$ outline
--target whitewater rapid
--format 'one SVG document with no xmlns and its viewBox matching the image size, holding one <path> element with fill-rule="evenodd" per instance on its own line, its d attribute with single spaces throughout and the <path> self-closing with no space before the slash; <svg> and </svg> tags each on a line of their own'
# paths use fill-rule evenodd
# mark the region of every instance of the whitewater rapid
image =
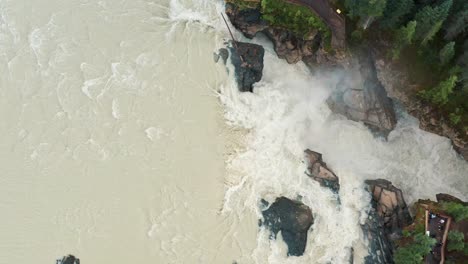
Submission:
<svg viewBox="0 0 468 264">
<path fill-rule="evenodd" d="M 64 254 L 73 253 L 85 263 L 288 263 L 347 263 L 352 246 L 358 260 L 365 256 L 366 248 L 359 224 L 365 220 L 370 197 L 363 191 L 364 179 L 386 178 L 403 190 L 407 203 L 420 198 L 434 198 L 437 192 L 446 192 L 465 199 L 468 189 L 468 166 L 453 150 L 449 140 L 420 130 L 416 120 L 399 108 L 397 127 L 386 140 L 374 137 L 365 126 L 331 113 L 325 102 L 340 76 L 340 72 L 320 72 L 313 74 L 301 63 L 290 65 L 276 56 L 269 41 L 260 36 L 252 41 L 266 46 L 264 77 L 251 93 L 238 93 L 231 67 L 214 63 L 212 54 L 230 38 L 219 14 L 223 11 L 223 1 L 203 0 L 44 1 L 4 1 L 0 2 L 0 118 L 0 162 L 2 170 L 0 177 L 0 263 L 52 263 Z M 270 241 L 267 231 L 258 227 L 260 198 L 272 202 L 279 195 L 299 199 L 312 208 L 315 222 L 310 231 L 304 256 L 286 258 L 286 245 L 280 240 Z M 328 165 L 340 178 L 340 205 L 337 197 L 304 174 L 303 151 L 307 148 L 321 152 Z M 238 32 L 233 32 L 238 39 L 248 41 Z"/>
</svg>

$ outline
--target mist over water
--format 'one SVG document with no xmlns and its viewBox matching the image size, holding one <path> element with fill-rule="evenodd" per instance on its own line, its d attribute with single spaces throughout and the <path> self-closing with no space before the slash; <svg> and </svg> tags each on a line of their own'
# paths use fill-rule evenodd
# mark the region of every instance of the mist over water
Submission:
<svg viewBox="0 0 468 264">
<path fill-rule="evenodd" d="M 222 46 L 228 35 L 219 13 L 223 11 L 222 1 L 202 0 L 108 1 L 0 1 L 0 84 L 0 161 L 3 171 L 0 176 L 0 209 L 4 217 L 0 218 L 0 263 L 52 263 L 64 254 L 74 253 L 85 263 L 300 263 L 347 263 L 352 246 L 362 259 L 366 251 L 359 224 L 364 221 L 370 197 L 363 190 L 364 179 L 386 178 L 403 190 L 408 203 L 420 198 L 435 198 L 435 193 L 444 192 L 466 199 L 468 165 L 456 155 L 447 139 L 420 130 L 415 119 L 400 110 L 397 128 L 390 134 L 387 141 L 373 136 L 365 126 L 331 113 L 325 102 L 342 72 L 320 72 L 311 74 L 303 64 L 290 65 L 276 57 L 269 42 L 261 37 L 253 40 L 266 46 L 264 77 L 251 93 L 238 93 L 230 68 L 228 75 L 223 65 L 212 63 L 212 53 Z M 280 196 L 299 198 L 312 209 L 315 219 L 304 256 L 286 258 L 286 246 L 281 240 L 271 241 L 266 231 L 257 227 L 260 199 L 271 201 Z M 324 159 L 340 178 L 340 199 L 304 174 L 303 151 L 307 148 L 323 153 Z"/>
</svg>

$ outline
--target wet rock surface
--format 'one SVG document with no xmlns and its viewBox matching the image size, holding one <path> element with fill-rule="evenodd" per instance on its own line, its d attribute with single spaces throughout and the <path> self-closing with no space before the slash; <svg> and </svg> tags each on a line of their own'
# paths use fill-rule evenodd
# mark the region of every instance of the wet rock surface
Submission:
<svg viewBox="0 0 468 264">
<path fill-rule="evenodd" d="M 261 80 L 263 73 L 264 48 L 261 46 L 256 44 L 240 42 L 232 42 L 229 48 L 231 55 L 231 61 L 234 67 L 236 80 L 238 84 L 239 90 L 243 92 L 253 92 L 253 84 Z"/>
<path fill-rule="evenodd" d="M 80 264 L 80 260 L 74 256 L 73 255 L 69 255 L 64 257 L 60 260 L 57 260 L 57 264 Z"/>
<path fill-rule="evenodd" d="M 390 181 L 380 179 L 378 180 L 367 180 L 368 190 L 372 196 L 372 205 L 375 206 L 378 215 L 382 218 L 386 234 L 396 240 L 401 234 L 402 229 L 412 223 L 412 219 L 405 201 L 401 190 L 392 185 Z"/>
<path fill-rule="evenodd" d="M 368 190 L 371 195 L 371 208 L 369 212 L 368 217 L 365 223 L 362 227 L 363 231 L 369 242 L 369 256 L 366 257 L 365 263 L 393 263 L 392 256 L 395 245 L 395 241 L 401 238 L 403 229 L 413 223 L 401 190 L 392 185 L 390 181 L 380 179 L 378 180 L 368 180 L 365 182 L 368 186 Z"/>
<path fill-rule="evenodd" d="M 384 88 L 377 77 L 375 68 L 371 60 L 372 55 L 366 52 L 361 52 L 358 56 L 359 72 L 345 76 L 338 84 L 335 92 L 327 99 L 327 103 L 332 111 L 335 113 L 341 114 L 351 120 L 355 121 L 362 122 L 374 130 L 386 136 L 396 127 L 396 117 L 392 100 L 388 97 Z"/>
<path fill-rule="evenodd" d="M 461 204 L 467 206 L 468 204 L 467 202 L 463 201 L 460 199 L 454 196 L 448 194 L 442 193 L 438 193 L 440 194 L 436 194 L 436 198 L 438 203 L 447 202 L 453 202 Z"/>
<path fill-rule="evenodd" d="M 289 63 L 292 64 L 296 63 L 306 58 L 310 61 L 313 61 L 315 52 L 319 49 L 321 38 L 317 31 L 313 31 L 304 38 L 299 38 L 289 31 L 279 28 L 267 28 L 264 32 L 273 43 L 274 45 L 274 49 L 279 58 L 284 59 Z"/>
<path fill-rule="evenodd" d="M 262 212 L 264 220 L 260 224 L 267 227 L 271 232 L 273 238 L 276 238 L 277 234 L 281 231 L 282 238 L 288 247 L 288 255 L 295 256 L 300 256 L 304 253 L 307 241 L 307 237 L 308 231 L 314 221 L 311 209 L 300 202 L 289 199 L 284 197 L 280 197 L 266 210 Z"/>
<path fill-rule="evenodd" d="M 391 243 L 388 239 L 382 227 L 383 223 L 377 212 L 376 208 L 372 207 L 369 212 L 365 223 L 362 227 L 363 233 L 367 239 L 369 243 L 368 248 L 369 255 L 365 257 L 364 262 L 366 264 L 388 264 L 393 263 L 393 247 Z"/>
<path fill-rule="evenodd" d="M 336 49 L 333 53 L 327 52 L 325 48 L 327 45 L 322 37 L 321 33 L 313 30 L 304 36 L 299 36 L 286 29 L 278 27 L 273 27 L 261 18 L 260 7 L 256 9 L 240 9 L 235 5 L 227 2 L 225 11 L 232 24 L 248 38 L 252 38 L 258 33 L 263 33 L 273 42 L 275 51 L 279 58 L 285 59 L 290 64 L 296 63 L 302 60 L 310 67 L 319 65 L 323 66 L 325 65 L 335 67 L 346 63 L 344 53 Z"/>
<path fill-rule="evenodd" d="M 335 175 L 333 171 L 330 170 L 325 162 L 323 162 L 322 156 L 323 155 L 319 153 L 308 149 L 304 151 L 305 155 L 305 160 L 307 165 L 307 169 L 306 174 L 313 179 L 319 182 L 323 186 L 329 188 L 334 192 L 338 192 L 340 187 L 339 184 L 339 178 Z"/>
<path fill-rule="evenodd" d="M 234 27 L 240 31 L 248 38 L 253 38 L 257 33 L 262 31 L 268 27 L 268 23 L 261 19 L 261 14 L 260 9 L 240 9 L 235 5 L 231 3 L 226 3 L 225 11 L 230 20 Z"/>
<path fill-rule="evenodd" d="M 402 103 L 408 112 L 419 120 L 419 127 L 423 130 L 443 136 L 448 137 L 452 142 L 455 150 L 466 160 L 468 160 L 468 134 L 463 134 L 456 130 L 447 118 L 436 109 L 417 98 L 416 94 L 421 88 L 411 80 L 411 76 L 406 72 L 410 72 L 401 65 L 390 62 L 381 51 L 374 50 L 376 55 L 374 59 L 374 63 L 376 67 L 378 77 L 390 97 Z"/>
</svg>

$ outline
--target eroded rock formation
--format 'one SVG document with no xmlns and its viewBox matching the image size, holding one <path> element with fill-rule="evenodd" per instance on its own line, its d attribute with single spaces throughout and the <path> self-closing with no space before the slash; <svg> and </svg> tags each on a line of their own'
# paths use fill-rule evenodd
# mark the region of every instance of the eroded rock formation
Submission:
<svg viewBox="0 0 468 264">
<path fill-rule="evenodd" d="M 288 255 L 299 256 L 304 253 L 307 241 L 307 237 L 308 231 L 314 221 L 311 209 L 302 203 L 284 197 L 280 197 L 266 210 L 262 212 L 264 219 L 261 224 L 269 228 L 274 238 L 280 231 L 283 238 L 288 247 Z"/>
<path fill-rule="evenodd" d="M 339 82 L 336 91 L 328 98 L 327 103 L 332 111 L 343 115 L 349 119 L 355 121 L 362 122 L 374 130 L 379 132 L 385 136 L 396 127 L 396 118 L 392 101 L 388 97 L 384 88 L 377 77 L 374 65 L 371 59 L 371 55 L 362 51 L 358 57 L 359 71 L 354 74 L 347 75 Z"/>
<path fill-rule="evenodd" d="M 372 198 L 371 203 L 371 209 L 366 222 L 362 227 L 365 234 L 369 242 L 369 251 L 370 255 L 366 258 L 366 263 L 393 263 L 392 257 L 395 240 L 401 239 L 402 229 L 412 223 L 412 219 L 405 201 L 401 190 L 392 185 L 390 181 L 380 179 L 378 180 L 367 180 L 366 183 Z"/>
<path fill-rule="evenodd" d="M 378 77 L 390 97 L 401 102 L 409 113 L 417 118 L 420 122 L 419 127 L 423 130 L 443 136 L 448 137 L 452 142 L 455 150 L 466 160 L 468 160 L 468 133 L 463 134 L 456 130 L 448 119 L 435 108 L 421 101 L 416 95 L 421 88 L 411 80 L 411 76 L 406 72 L 409 72 L 405 65 L 397 64 L 392 62 L 387 59 L 385 54 L 375 49 L 374 51 L 376 55 L 374 63 L 376 67 Z"/>
<path fill-rule="evenodd" d="M 323 162 L 322 156 L 323 155 L 319 153 L 308 149 L 305 152 L 305 158 L 307 165 L 307 169 L 306 174 L 313 179 L 317 181 L 323 186 L 329 188 L 335 192 L 339 192 L 339 179 L 327 166 L 325 162 Z"/>
<path fill-rule="evenodd" d="M 397 239 L 401 233 L 402 229 L 412 223 L 412 219 L 405 201 L 401 190 L 392 185 L 390 181 L 380 179 L 378 180 L 368 180 L 366 183 L 372 196 L 372 202 L 376 209 L 378 215 L 382 218 L 386 234 Z"/>
<path fill-rule="evenodd" d="M 299 36 L 286 29 L 278 27 L 273 27 L 261 18 L 261 13 L 259 8 L 255 9 L 241 9 L 231 3 L 226 3 L 226 12 L 232 24 L 248 38 L 253 38 L 257 33 L 262 32 L 273 42 L 275 51 L 279 58 L 285 59 L 289 63 L 296 63 L 302 60 L 309 66 L 322 65 L 335 66 L 343 64 L 345 60 L 344 53 L 339 50 L 335 49 L 332 55 L 324 49 L 327 45 L 321 33 L 317 31 L 312 31 L 308 34 L 304 36 Z"/>
</svg>

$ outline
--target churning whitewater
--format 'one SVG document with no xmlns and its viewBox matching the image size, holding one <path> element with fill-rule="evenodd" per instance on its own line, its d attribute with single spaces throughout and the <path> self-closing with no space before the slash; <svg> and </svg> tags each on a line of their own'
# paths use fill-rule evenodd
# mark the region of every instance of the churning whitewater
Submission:
<svg viewBox="0 0 468 264">
<path fill-rule="evenodd" d="M 360 225 L 366 220 L 370 197 L 364 190 L 363 180 L 385 178 L 403 190 L 408 204 L 419 198 L 434 198 L 436 193 L 445 192 L 465 199 L 468 192 L 468 164 L 457 156 L 448 139 L 419 130 L 418 121 L 400 109 L 397 128 L 386 139 L 375 137 L 364 125 L 331 113 L 325 102 L 342 73 L 338 72 L 311 72 L 301 63 L 292 66 L 277 58 L 269 41 L 261 37 L 245 40 L 239 32 L 233 32 L 239 40 L 261 43 L 266 49 L 264 75 L 252 93 L 240 93 L 236 87 L 232 67 L 213 63 L 212 55 L 230 38 L 219 14 L 224 11 L 223 1 L 205 0 L 44 1 L 0 1 L 0 118 L 0 162 L 4 171 L 0 177 L 0 234 L 0 263 L 55 263 L 55 259 L 69 253 L 75 254 L 85 263 L 348 263 L 352 247 L 357 256 L 356 263 L 368 253 Z M 258 227 L 261 198 L 271 202 L 280 196 L 299 199 L 313 210 L 315 221 L 309 232 L 306 250 L 302 257 L 287 257 L 287 248 L 280 238 L 271 241 L 268 231 Z M 308 148 L 322 153 L 326 162 L 340 178 L 339 197 L 306 176 L 303 151 Z"/>
</svg>

